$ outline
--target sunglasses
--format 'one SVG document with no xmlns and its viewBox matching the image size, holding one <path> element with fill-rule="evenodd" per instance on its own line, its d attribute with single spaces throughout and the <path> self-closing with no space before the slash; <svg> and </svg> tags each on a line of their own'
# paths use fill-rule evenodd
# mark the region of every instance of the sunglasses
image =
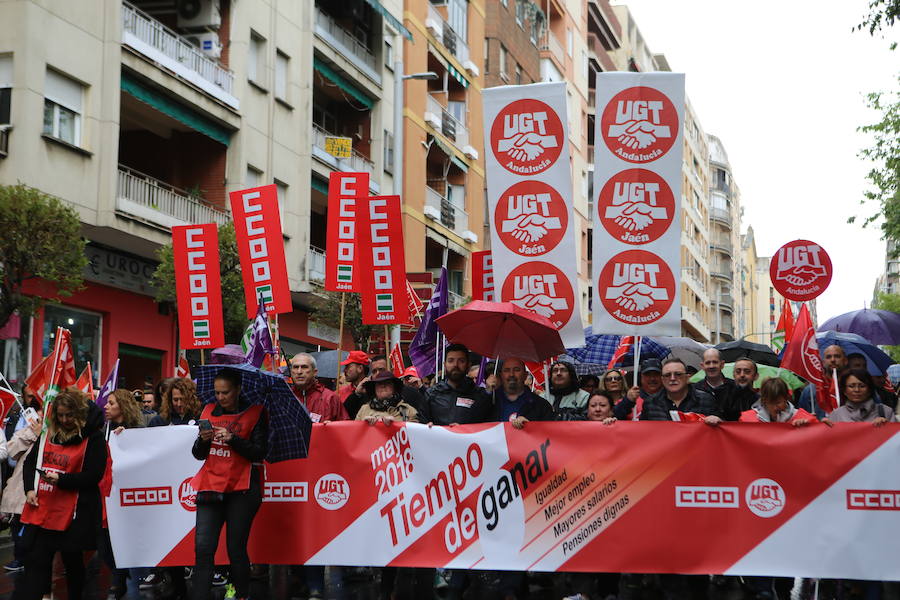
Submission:
<svg viewBox="0 0 900 600">
<path fill-rule="evenodd" d="M 608 377 L 605 377 L 604 380 L 609 382 L 616 381 L 622 381 L 623 378 L 620 376 L 612 376 Z"/>
</svg>

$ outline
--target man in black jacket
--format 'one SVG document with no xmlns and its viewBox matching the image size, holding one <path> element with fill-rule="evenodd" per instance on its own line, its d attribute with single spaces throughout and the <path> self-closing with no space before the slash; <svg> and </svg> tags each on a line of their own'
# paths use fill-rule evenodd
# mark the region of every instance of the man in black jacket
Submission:
<svg viewBox="0 0 900 600">
<path fill-rule="evenodd" d="M 555 417 L 552 406 L 543 398 L 537 395 L 525 386 L 525 381 L 528 372 L 522 360 L 518 358 L 508 358 L 503 361 L 501 371 L 501 389 L 496 390 L 496 400 L 494 410 L 494 421 L 510 421 L 516 429 L 521 429 L 527 421 L 554 421 Z"/>
<path fill-rule="evenodd" d="M 663 390 L 645 402 L 640 419 L 654 421 L 672 421 L 671 410 L 686 413 L 695 413 L 707 416 L 705 420 L 706 424 L 715 425 L 721 420 L 721 414 L 714 397 L 710 394 L 694 387 L 689 384 L 687 371 L 685 363 L 679 359 L 672 358 L 665 361 L 662 367 Z"/>
<path fill-rule="evenodd" d="M 468 349 L 463 344 L 450 344 L 445 351 L 444 369 L 445 379 L 428 389 L 418 411 L 421 422 L 444 426 L 454 424 L 482 423 L 490 419 L 491 399 L 483 388 L 478 387 L 467 375 L 470 364 Z"/>
<path fill-rule="evenodd" d="M 701 365 L 706 375 L 704 379 L 694 385 L 694 388 L 706 392 L 715 398 L 719 413 L 724 414 L 726 408 L 731 402 L 731 397 L 735 391 L 735 383 L 732 379 L 726 378 L 722 372 L 724 365 L 720 352 L 713 347 L 704 352 Z"/>
</svg>

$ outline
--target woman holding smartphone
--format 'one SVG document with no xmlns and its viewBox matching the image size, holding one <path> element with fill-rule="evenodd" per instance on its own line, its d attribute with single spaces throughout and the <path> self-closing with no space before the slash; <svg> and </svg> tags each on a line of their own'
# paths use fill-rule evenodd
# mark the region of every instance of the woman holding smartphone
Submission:
<svg viewBox="0 0 900 600">
<path fill-rule="evenodd" d="M 192 448 L 193 457 L 205 462 L 190 483 L 197 493 L 195 560 L 192 589 L 194 600 L 207 600 L 210 596 L 214 565 L 214 557 L 223 524 L 227 525 L 226 542 L 231 571 L 231 578 L 238 600 L 249 595 L 250 565 L 247 547 L 251 526 L 262 500 L 262 472 L 260 466 L 268 450 L 268 423 L 266 411 L 261 405 L 252 405 L 241 396 L 241 373 L 233 369 L 225 368 L 218 372 L 214 380 L 215 403 L 205 405 L 200 416 L 198 437 Z"/>
</svg>

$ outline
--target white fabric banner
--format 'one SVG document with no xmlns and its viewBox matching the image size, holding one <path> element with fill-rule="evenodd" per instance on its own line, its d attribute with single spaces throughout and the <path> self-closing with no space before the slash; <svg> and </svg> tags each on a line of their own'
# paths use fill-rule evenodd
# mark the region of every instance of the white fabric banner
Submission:
<svg viewBox="0 0 900 600">
<path fill-rule="evenodd" d="M 593 333 L 636 335 L 681 335 L 680 269 L 682 147 L 684 114 L 684 75 L 671 73 L 598 73 L 596 91 L 595 166 L 593 230 Z"/>
<path fill-rule="evenodd" d="M 487 188 L 495 287 L 502 301 L 508 301 L 547 317 L 556 325 L 566 347 L 584 346 L 578 282 L 575 225 L 572 201 L 571 168 L 569 158 L 565 83 L 537 83 L 532 85 L 506 86 L 488 89 L 483 91 Z"/>
</svg>

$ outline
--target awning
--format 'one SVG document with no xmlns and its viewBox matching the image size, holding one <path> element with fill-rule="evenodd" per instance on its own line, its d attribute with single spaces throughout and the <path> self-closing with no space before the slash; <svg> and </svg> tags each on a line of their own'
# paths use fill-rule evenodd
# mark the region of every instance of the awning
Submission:
<svg viewBox="0 0 900 600">
<path fill-rule="evenodd" d="M 143 83 L 123 70 L 121 74 L 121 89 L 138 100 L 147 104 L 155 109 L 222 144 L 228 146 L 230 142 L 231 131 L 224 127 L 164 94 Z"/>
<path fill-rule="evenodd" d="M 330 80 L 356 100 L 366 106 L 367 109 L 371 109 L 374 105 L 374 101 L 366 95 L 355 86 L 346 78 L 318 58 L 314 58 L 314 69 Z"/>
<path fill-rule="evenodd" d="M 448 63 L 447 67 L 450 74 L 452 76 L 465 88 L 467 88 L 469 84 L 468 80 L 450 64 Z"/>
<path fill-rule="evenodd" d="M 366 0 L 367 3 L 375 10 L 380 13 L 391 26 L 399 31 L 405 38 L 411 42 L 414 42 L 410 31 L 404 27 L 402 23 L 395 18 L 378 0 Z"/>
<path fill-rule="evenodd" d="M 451 162 L 459 168 L 464 172 L 468 172 L 468 165 L 456 156 L 455 154 L 451 154 L 450 159 L 451 157 Z"/>
<path fill-rule="evenodd" d="M 442 142 L 438 137 L 432 136 L 433 143 L 443 152 L 449 157 L 453 157 L 454 153 L 450 147 Z"/>
</svg>

